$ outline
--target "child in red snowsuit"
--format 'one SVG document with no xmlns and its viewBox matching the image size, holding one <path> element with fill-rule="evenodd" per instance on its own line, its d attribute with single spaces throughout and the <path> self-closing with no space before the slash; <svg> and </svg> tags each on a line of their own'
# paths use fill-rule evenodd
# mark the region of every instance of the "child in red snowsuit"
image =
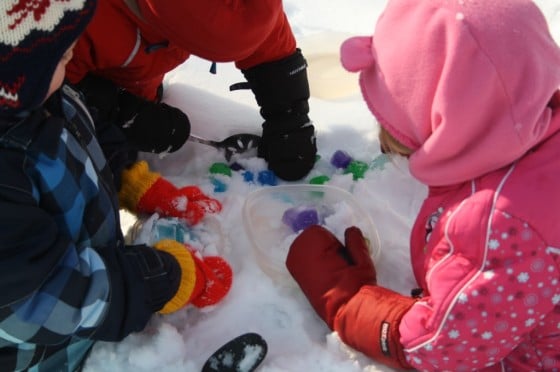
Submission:
<svg viewBox="0 0 560 372">
<path fill-rule="evenodd" d="M 283 179 L 292 180 L 303 178 L 314 165 L 316 148 L 314 128 L 308 116 L 309 89 L 306 72 L 306 61 L 298 49 L 280 0 L 252 1 L 248 2 L 215 0 L 201 2 L 191 1 L 177 1 L 173 3 L 150 0 L 100 0 L 97 13 L 76 46 L 73 59 L 66 70 L 71 83 L 78 83 L 91 104 L 99 107 L 100 114 L 111 116 L 123 129 L 140 150 L 153 152 L 174 151 L 181 147 L 189 136 L 190 124 L 186 115 L 179 110 L 162 103 L 156 103 L 161 97 L 161 85 L 165 74 L 183 62 L 192 54 L 214 62 L 233 62 L 244 73 L 260 107 L 264 121 L 259 153 L 268 163 L 270 169 Z M 123 90 L 111 89 L 110 81 Z"/>
</svg>

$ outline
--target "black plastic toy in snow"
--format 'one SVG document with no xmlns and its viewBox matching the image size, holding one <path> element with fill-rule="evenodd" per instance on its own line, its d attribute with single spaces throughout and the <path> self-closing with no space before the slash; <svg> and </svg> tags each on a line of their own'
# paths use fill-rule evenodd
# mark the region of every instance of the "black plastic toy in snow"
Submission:
<svg viewBox="0 0 560 372">
<path fill-rule="evenodd" d="M 254 134 L 245 133 L 235 134 L 228 137 L 221 141 L 210 140 L 191 134 L 187 140 L 211 146 L 219 150 L 223 150 L 226 160 L 229 162 L 233 155 L 245 153 L 251 150 L 255 150 L 255 156 L 260 140 L 260 136 Z"/>
<path fill-rule="evenodd" d="M 268 348 L 266 341 L 257 333 L 247 333 L 236 337 L 222 346 L 208 358 L 201 371 L 202 372 L 252 372 L 259 366 L 267 354 Z"/>
</svg>

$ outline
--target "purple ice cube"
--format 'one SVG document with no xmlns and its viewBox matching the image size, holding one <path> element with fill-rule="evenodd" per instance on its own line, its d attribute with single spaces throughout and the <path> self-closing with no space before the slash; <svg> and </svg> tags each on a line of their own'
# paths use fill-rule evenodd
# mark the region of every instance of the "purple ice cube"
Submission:
<svg viewBox="0 0 560 372">
<path fill-rule="evenodd" d="M 282 217 L 282 222 L 289 226 L 294 232 L 297 232 L 304 229 L 309 226 L 319 223 L 319 216 L 317 210 L 311 207 L 307 207 L 296 207 L 288 209 L 285 211 Z"/>
<path fill-rule="evenodd" d="M 352 158 L 349 154 L 342 150 L 337 150 L 332 156 L 330 162 L 334 167 L 339 168 L 345 169 L 350 163 L 353 159 Z"/>
</svg>

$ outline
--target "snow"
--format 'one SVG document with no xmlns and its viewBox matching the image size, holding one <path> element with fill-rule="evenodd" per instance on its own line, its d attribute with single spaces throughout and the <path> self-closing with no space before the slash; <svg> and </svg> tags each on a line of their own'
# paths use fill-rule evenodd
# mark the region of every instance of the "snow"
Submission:
<svg viewBox="0 0 560 372">
<path fill-rule="evenodd" d="M 276 276 L 265 266 L 278 264 L 257 253 L 248 232 L 243 213 L 245 200 L 255 191 L 275 187 L 245 181 L 241 172 L 215 176 L 227 189 L 216 193 L 209 167 L 214 163 L 224 161 L 223 155 L 207 145 L 189 142 L 178 152 L 164 157 L 144 155 L 150 165 L 178 186 L 195 184 L 223 203 L 223 209 L 219 214 L 208 216 L 198 225 L 191 229 L 181 226 L 176 220 L 159 218 L 155 215 L 137 223 L 134 217 L 123 212 L 123 227 L 134 241 L 153 242 L 163 235 L 172 234 L 199 250 L 202 255 L 222 255 L 234 270 L 233 286 L 225 299 L 214 307 L 201 309 L 190 307 L 168 316 L 155 315 L 144 331 L 131 335 L 119 343 L 98 343 L 88 359 L 84 371 L 199 371 L 208 357 L 228 340 L 243 333 L 254 332 L 261 334 L 268 343 L 268 354 L 258 371 L 385 371 L 390 370 L 346 346 L 318 318 L 294 282 L 287 276 Z M 310 101 L 311 115 L 317 130 L 320 161 L 310 175 L 299 183 L 307 183 L 310 178 L 323 174 L 331 176 L 328 184 L 348 191 L 371 218 L 379 236 L 381 251 L 375 262 L 380 284 L 405 294 L 415 287 L 408 256 L 408 233 L 427 190 L 410 176 L 404 159 L 387 161 L 379 152 L 376 122 L 367 109 L 359 93 L 356 76 L 341 70 L 338 57 L 338 46 L 348 35 L 371 34 L 386 1 L 350 0 L 339 2 L 285 0 L 284 5 L 299 43 L 308 61 L 312 97 Z M 241 73 L 231 64 L 218 64 L 216 76 L 209 73 L 211 62 L 193 57 L 166 76 L 165 101 L 184 110 L 190 117 L 193 133 L 204 138 L 221 140 L 232 134 L 245 132 L 259 134 L 261 120 L 251 91 L 229 91 L 229 85 L 243 80 Z M 364 178 L 357 180 L 330 165 L 329 160 L 338 149 L 370 166 Z M 560 40 L 560 0 L 537 0 L 548 20 L 553 36 Z M 267 167 L 261 159 L 252 157 L 238 161 L 255 174 Z M 282 243 L 270 235 L 269 249 L 278 248 Z M 334 223 L 340 225 L 347 221 L 345 217 Z"/>
</svg>

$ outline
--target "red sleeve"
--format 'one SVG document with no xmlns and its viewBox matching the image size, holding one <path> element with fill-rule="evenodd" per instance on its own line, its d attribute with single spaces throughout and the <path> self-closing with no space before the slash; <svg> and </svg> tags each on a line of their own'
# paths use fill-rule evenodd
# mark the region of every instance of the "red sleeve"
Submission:
<svg viewBox="0 0 560 372">
<path fill-rule="evenodd" d="M 270 62 L 278 60 L 288 56 L 294 53 L 296 49 L 296 42 L 288 20 L 284 12 L 281 12 L 275 24 L 267 38 L 261 43 L 253 53 L 246 58 L 236 61 L 236 66 L 240 69 L 246 69 L 265 62 Z"/>
<path fill-rule="evenodd" d="M 124 64 L 131 53 L 134 49 L 137 41 L 137 27 L 123 14 L 121 9 L 115 6 L 109 1 L 100 1 L 95 15 L 92 20 L 78 40 L 73 52 L 73 57 L 66 68 L 66 75 L 70 82 L 77 83 L 90 72 L 94 72 L 98 73 L 101 71 L 120 68 Z"/>
<path fill-rule="evenodd" d="M 91 41 L 84 34 L 78 41 L 73 51 L 73 56 L 80 56 L 77 58 L 73 57 L 66 67 L 66 77 L 71 83 L 75 84 L 82 80 L 86 76 L 89 71 L 93 71 L 95 68 L 93 57 L 90 53 L 92 49 Z"/>
<path fill-rule="evenodd" d="M 217 62 L 236 62 L 238 67 L 244 69 L 265 62 L 270 62 L 287 56 L 295 52 L 295 39 L 283 9 L 282 0 L 256 0 L 252 1 L 234 0 L 207 0 L 203 1 L 189 0 L 175 1 L 172 7 L 169 2 L 154 0 L 137 0 L 140 11 L 146 22 L 156 28 L 174 44 L 202 58 Z"/>
<path fill-rule="evenodd" d="M 72 84 L 78 82 L 91 72 L 108 79 L 132 93 L 151 100 L 156 99 L 158 86 L 162 83 L 165 74 L 186 60 L 189 55 L 187 51 L 171 44 L 160 48 L 151 47 L 164 44 L 161 36 L 147 25 L 140 24 L 139 22 L 121 0 L 107 0 L 100 1 L 94 17 L 76 44 L 73 57 L 66 69 L 67 77 Z"/>
</svg>

